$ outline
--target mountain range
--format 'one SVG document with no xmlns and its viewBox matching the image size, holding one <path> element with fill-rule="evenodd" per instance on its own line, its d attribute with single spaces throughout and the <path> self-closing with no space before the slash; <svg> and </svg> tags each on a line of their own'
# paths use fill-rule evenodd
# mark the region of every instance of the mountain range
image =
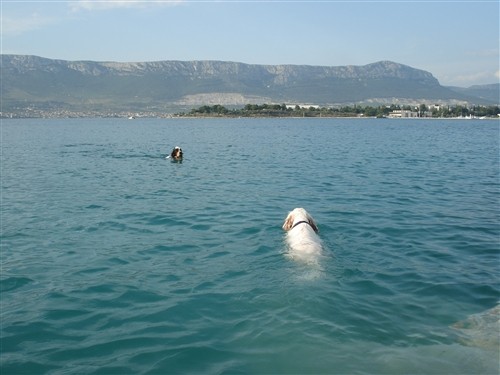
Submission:
<svg viewBox="0 0 500 375">
<path fill-rule="evenodd" d="M 1 86 L 2 112 L 36 108 L 50 110 L 96 111 L 173 111 L 205 105 L 241 106 L 247 104 L 261 104 L 265 103 L 334 106 L 359 104 L 363 105 L 406 104 L 410 105 L 429 104 L 498 105 L 499 101 L 499 84 L 463 88 L 442 86 L 431 73 L 390 61 L 382 61 L 362 66 L 260 65 L 218 61 L 167 61 L 126 63 L 118 62 L 71 61 L 50 59 L 27 55 L 1 55 L 2 82 Z"/>
</svg>

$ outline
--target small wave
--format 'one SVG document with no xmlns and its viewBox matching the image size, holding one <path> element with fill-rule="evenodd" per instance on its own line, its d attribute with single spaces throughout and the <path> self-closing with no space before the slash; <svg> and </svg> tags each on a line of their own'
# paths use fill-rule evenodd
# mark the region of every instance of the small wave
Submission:
<svg viewBox="0 0 500 375">
<path fill-rule="evenodd" d="M 17 289 L 23 287 L 23 286 L 33 282 L 33 280 L 29 278 L 23 277 L 8 277 L 8 278 L 0 280 L 0 291 L 4 292 L 16 290 Z"/>
</svg>

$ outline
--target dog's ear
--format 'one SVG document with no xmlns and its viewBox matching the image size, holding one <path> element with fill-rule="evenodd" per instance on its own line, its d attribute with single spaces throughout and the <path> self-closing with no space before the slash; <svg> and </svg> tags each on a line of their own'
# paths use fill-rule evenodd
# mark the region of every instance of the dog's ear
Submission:
<svg viewBox="0 0 500 375">
<path fill-rule="evenodd" d="M 287 231 L 291 229 L 293 224 L 294 217 L 292 213 L 290 212 L 284 222 L 283 227 L 282 225 L 283 230 Z"/>
<path fill-rule="evenodd" d="M 313 230 L 317 233 L 319 232 L 319 230 L 313 218 L 309 215 L 307 217 L 309 225 L 311 226 Z"/>
</svg>

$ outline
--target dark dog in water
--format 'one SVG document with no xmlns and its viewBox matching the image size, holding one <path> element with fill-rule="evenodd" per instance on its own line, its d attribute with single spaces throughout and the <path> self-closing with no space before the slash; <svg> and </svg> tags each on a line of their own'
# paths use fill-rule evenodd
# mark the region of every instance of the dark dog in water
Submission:
<svg viewBox="0 0 500 375">
<path fill-rule="evenodd" d="M 176 146 L 172 151 L 169 157 L 173 159 L 174 160 L 182 160 L 183 156 L 183 152 L 181 148 L 178 146 Z"/>
</svg>

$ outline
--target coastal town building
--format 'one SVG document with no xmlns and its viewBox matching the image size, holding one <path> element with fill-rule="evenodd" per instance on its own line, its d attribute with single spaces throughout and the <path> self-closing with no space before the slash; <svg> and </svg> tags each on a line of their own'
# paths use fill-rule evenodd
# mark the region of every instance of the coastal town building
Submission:
<svg viewBox="0 0 500 375">
<path fill-rule="evenodd" d="M 392 112 L 388 114 L 388 117 L 391 118 L 413 118 L 418 117 L 418 112 L 411 111 L 409 110 L 393 110 Z"/>
</svg>

